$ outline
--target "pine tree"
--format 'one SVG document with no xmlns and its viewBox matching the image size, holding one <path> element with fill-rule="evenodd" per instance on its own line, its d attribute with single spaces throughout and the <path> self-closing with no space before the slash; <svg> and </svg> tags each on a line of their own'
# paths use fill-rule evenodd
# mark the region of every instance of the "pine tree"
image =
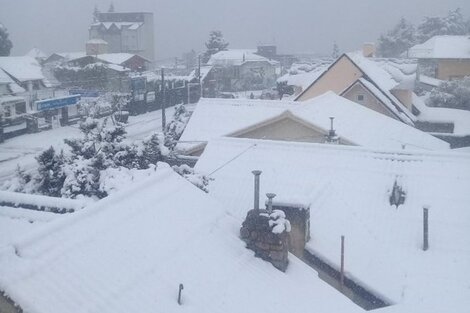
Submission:
<svg viewBox="0 0 470 313">
<path fill-rule="evenodd" d="M 99 22 L 99 18 L 100 12 L 97 6 L 95 5 L 93 13 L 93 22 L 95 23 Z"/>
<path fill-rule="evenodd" d="M 111 2 L 108 10 L 108 13 L 114 13 L 115 11 L 114 5 L 113 2 Z"/>
<path fill-rule="evenodd" d="M 339 47 L 338 46 L 336 42 L 334 42 L 333 47 L 332 53 L 331 57 L 336 60 L 340 55 Z"/>
<path fill-rule="evenodd" d="M 208 41 L 205 44 L 205 45 L 207 49 L 203 56 L 202 61 L 203 63 L 207 63 L 212 55 L 220 51 L 226 51 L 229 44 L 229 43 L 225 41 L 222 32 L 218 30 L 215 30 L 210 32 Z"/>
<path fill-rule="evenodd" d="M 7 30 L 5 26 L 4 28 L 4 25 L 0 23 L 0 56 L 9 56 L 10 54 L 11 48 L 12 50 L 13 45 L 10 39 L 9 40 L 9 35 Z"/>
<path fill-rule="evenodd" d="M 161 149 L 161 145 L 160 140 L 158 134 L 152 134 L 149 138 L 143 141 L 143 147 L 141 160 L 140 164 L 140 168 L 144 169 L 149 167 L 150 163 L 151 164 L 155 165 L 163 159 Z"/>
<path fill-rule="evenodd" d="M 470 21 L 465 21 L 460 9 L 458 7 L 456 10 L 450 11 L 446 17 L 424 17 L 424 18 L 417 28 L 417 38 L 419 43 L 422 43 L 435 36 L 442 35 L 462 35 L 469 34 L 470 30 L 467 23 L 470 23 Z"/>
<path fill-rule="evenodd" d="M 61 197 L 61 190 L 66 176 L 63 170 L 63 166 L 65 162 L 63 153 L 61 152 L 58 156 L 55 152 L 54 148 L 52 146 L 40 154 L 36 159 L 38 163 L 38 175 L 37 179 L 38 187 L 38 191 L 42 194 L 57 197 Z"/>
<path fill-rule="evenodd" d="M 415 30 L 414 26 L 407 21 L 403 18 L 401 18 L 399 23 L 390 31 L 386 34 L 380 36 L 378 44 L 378 53 L 383 57 L 399 57 L 402 53 L 406 51 L 416 43 Z"/>
</svg>

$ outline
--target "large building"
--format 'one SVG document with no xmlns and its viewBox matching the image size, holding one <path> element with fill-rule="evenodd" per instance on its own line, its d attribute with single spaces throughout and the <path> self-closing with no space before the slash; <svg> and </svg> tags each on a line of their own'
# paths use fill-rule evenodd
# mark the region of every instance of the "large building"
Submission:
<svg viewBox="0 0 470 313">
<path fill-rule="evenodd" d="M 89 28 L 89 40 L 98 39 L 104 40 L 107 44 L 108 53 L 119 53 L 124 52 L 126 53 L 137 54 L 153 62 L 154 60 L 154 34 L 153 13 L 136 12 L 134 13 L 101 13 L 97 14 L 96 20 Z"/>
</svg>

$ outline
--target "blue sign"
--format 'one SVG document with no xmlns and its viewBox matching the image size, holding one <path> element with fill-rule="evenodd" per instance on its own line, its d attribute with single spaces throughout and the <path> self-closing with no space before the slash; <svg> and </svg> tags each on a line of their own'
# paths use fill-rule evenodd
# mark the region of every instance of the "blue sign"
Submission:
<svg viewBox="0 0 470 313">
<path fill-rule="evenodd" d="M 135 77 L 131 79 L 131 87 L 134 92 L 142 91 L 138 93 L 140 93 L 146 89 L 146 78 L 144 77 Z"/>
<path fill-rule="evenodd" d="M 64 107 L 77 104 L 80 99 L 80 95 L 75 95 L 71 96 L 59 98 L 36 101 L 37 109 L 39 111 L 41 111 L 55 109 Z"/>
</svg>

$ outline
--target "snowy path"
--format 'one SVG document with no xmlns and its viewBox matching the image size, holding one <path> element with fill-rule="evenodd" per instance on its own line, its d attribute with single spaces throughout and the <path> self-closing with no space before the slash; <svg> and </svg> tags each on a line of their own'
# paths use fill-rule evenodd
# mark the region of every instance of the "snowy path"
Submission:
<svg viewBox="0 0 470 313">
<path fill-rule="evenodd" d="M 30 170 L 36 166 L 35 156 L 52 145 L 57 151 L 65 147 L 64 140 L 67 138 L 80 137 L 80 132 L 77 125 L 62 127 L 34 134 L 29 134 L 9 139 L 0 144 L 0 185 L 14 176 L 18 164 L 25 170 Z M 129 116 L 129 122 L 126 127 L 127 133 L 127 141 L 130 142 L 141 140 L 147 136 L 152 132 L 161 132 L 161 110 L 160 110 L 136 116 Z M 173 107 L 166 109 L 166 118 L 168 122 L 171 119 L 173 114 Z"/>
</svg>

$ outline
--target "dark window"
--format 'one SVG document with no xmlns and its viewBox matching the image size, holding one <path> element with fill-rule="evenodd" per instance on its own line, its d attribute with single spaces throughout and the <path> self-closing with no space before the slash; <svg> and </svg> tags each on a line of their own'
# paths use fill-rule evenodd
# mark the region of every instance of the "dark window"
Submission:
<svg viewBox="0 0 470 313">
<path fill-rule="evenodd" d="M 24 102 L 20 103 L 15 104 L 15 109 L 16 115 L 25 114 L 26 112 L 26 103 Z"/>
<path fill-rule="evenodd" d="M 358 95 L 357 96 L 357 101 L 362 101 L 360 102 L 364 101 L 364 95 L 360 94 Z"/>
</svg>

